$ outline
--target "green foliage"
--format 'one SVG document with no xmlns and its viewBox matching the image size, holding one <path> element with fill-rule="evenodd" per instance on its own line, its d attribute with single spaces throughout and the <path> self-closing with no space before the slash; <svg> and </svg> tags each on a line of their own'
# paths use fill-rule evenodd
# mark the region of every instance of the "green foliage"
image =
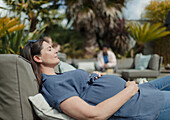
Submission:
<svg viewBox="0 0 170 120">
<path fill-rule="evenodd" d="M 66 53 L 68 58 L 83 58 L 84 54 L 83 55 L 84 51 L 84 43 L 85 39 L 82 37 L 80 33 L 74 30 L 66 29 L 61 26 L 56 25 L 54 26 L 48 26 L 45 32 L 43 33 L 46 35 L 50 36 L 52 38 L 53 42 L 56 42 L 60 44 L 61 46 L 61 52 L 62 52 Z"/>
<path fill-rule="evenodd" d="M 0 47 L 0 53 L 16 53 L 13 51 L 17 51 L 19 46 L 18 45 L 19 41 L 20 42 L 18 38 L 19 36 L 17 37 L 12 35 L 16 32 L 19 33 L 25 28 L 25 25 L 24 24 L 20 24 L 18 19 L 20 18 L 9 18 L 5 16 L 6 17 L 0 18 L 0 42 L 1 40 L 0 44 L 1 42 Z M 15 50 L 14 48 L 15 46 Z M 13 39 L 15 40 L 12 40 Z"/>
<path fill-rule="evenodd" d="M 9 34 L 15 31 L 17 31 L 21 30 L 25 28 L 25 25 L 19 23 L 19 18 L 7 18 L 7 16 L 6 16 L 2 18 L 0 18 L 0 38 L 6 35 L 7 34 Z"/>
<path fill-rule="evenodd" d="M 4 0 L 4 1 L 8 6 L 9 4 L 8 10 L 15 12 L 19 15 L 21 15 L 21 12 L 25 13 L 28 16 L 24 16 L 31 22 L 30 31 L 32 32 L 36 29 L 36 25 L 41 23 L 48 24 L 52 25 L 57 23 L 58 21 L 63 20 L 63 19 L 65 16 L 60 14 L 58 11 L 58 9 L 60 5 L 59 0 L 37 0 L 39 1 L 35 0 Z"/>
<path fill-rule="evenodd" d="M 152 0 L 148 6 L 146 6 L 145 11 L 146 11 L 145 16 L 147 18 L 150 20 L 151 20 L 156 23 L 159 22 L 163 23 L 164 24 L 166 17 L 168 13 L 169 10 L 170 12 L 170 1 L 168 0 L 162 0 L 164 1 L 160 0 L 162 1 L 158 0 Z"/>
<path fill-rule="evenodd" d="M 134 40 L 135 38 L 140 45 L 142 43 L 143 44 L 150 41 L 166 36 L 170 34 L 170 31 L 166 31 L 166 27 L 163 27 L 161 23 L 154 24 L 152 25 L 149 23 L 145 23 L 143 26 L 139 24 L 132 24 L 132 22 L 129 26 L 131 35 L 134 37 Z"/>
<path fill-rule="evenodd" d="M 63 52 L 67 54 L 69 56 L 67 57 L 74 58 L 83 58 L 84 56 L 84 51 L 85 53 L 84 48 L 84 41 L 85 41 L 83 37 L 78 32 L 69 30 L 68 32 L 67 30 L 67 37 L 66 41 L 62 46 L 61 48 Z"/>
<path fill-rule="evenodd" d="M 78 31 L 86 38 L 85 44 L 85 49 L 88 50 L 92 48 L 94 48 L 92 51 L 96 51 L 95 50 L 94 43 L 97 43 L 100 49 L 102 49 L 102 44 L 105 43 L 109 44 L 114 52 L 117 54 L 123 54 L 128 50 L 128 46 L 129 38 L 127 34 L 126 35 L 127 31 L 125 28 L 124 20 L 119 18 L 120 13 L 121 15 L 122 7 L 124 7 L 125 0 L 75 0 L 66 0 L 67 9 L 66 11 L 66 15 L 69 23 L 71 21 L 73 24 L 74 29 Z M 94 53 L 86 51 L 90 54 L 94 56 Z"/>
<path fill-rule="evenodd" d="M 167 16 L 168 12 L 169 10 L 170 12 L 170 1 L 168 0 L 152 0 L 148 6 L 146 6 L 145 11 L 145 17 L 150 20 L 151 20 L 152 23 L 159 23 L 159 21 L 163 25 L 165 24 L 165 20 Z M 157 53 L 162 56 L 163 56 L 163 63 L 167 64 L 170 60 L 169 51 L 170 53 L 169 49 L 170 51 L 169 42 L 169 38 L 170 34 L 169 36 L 161 37 L 160 39 L 156 40 L 155 40 L 151 43 L 154 43 L 153 49 L 155 53 Z M 170 31 L 169 27 L 168 29 L 167 27 L 167 31 Z"/>
<path fill-rule="evenodd" d="M 31 32 L 26 32 L 23 28 L 26 26 L 24 24 L 22 28 L 19 23 L 18 18 L 13 18 L 11 21 L 10 18 L 6 18 L 6 21 L 10 20 L 9 21 L 11 22 L 6 22 L 10 24 L 5 24 L 0 31 L 1 38 L 0 39 L 0 53 L 3 54 L 20 54 L 20 51 L 23 47 L 28 41 L 28 40 L 32 39 L 36 39 L 40 38 L 41 35 L 44 31 L 46 26 L 44 26 L 39 30 L 36 29 L 35 31 Z M 3 21 L 1 18 L 0 21 Z M 17 26 L 16 24 L 17 22 Z"/>
</svg>

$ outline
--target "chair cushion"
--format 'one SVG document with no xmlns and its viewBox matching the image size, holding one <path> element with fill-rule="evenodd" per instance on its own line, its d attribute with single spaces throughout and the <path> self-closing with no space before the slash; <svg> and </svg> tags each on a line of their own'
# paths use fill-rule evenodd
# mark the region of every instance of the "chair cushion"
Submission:
<svg viewBox="0 0 170 120">
<path fill-rule="evenodd" d="M 94 71 L 95 69 L 95 63 L 93 62 L 79 62 L 78 65 L 78 69 L 82 69 L 90 73 Z"/>
<path fill-rule="evenodd" d="M 0 120 L 33 120 L 35 117 L 33 113 L 33 111 L 29 102 L 28 99 L 29 96 L 34 95 L 38 93 L 38 87 L 36 79 L 31 66 L 30 63 L 25 60 L 25 59 L 18 55 L 6 54 L 0 54 Z"/>
<path fill-rule="evenodd" d="M 41 93 L 38 93 L 38 94 L 34 96 L 30 96 L 29 99 L 30 100 L 37 115 L 43 120 L 73 120 L 72 118 L 63 113 L 59 113 L 56 109 L 54 109 L 51 107 L 49 105 L 44 98 Z"/>
<path fill-rule="evenodd" d="M 117 62 L 117 66 L 118 70 L 121 69 L 128 69 L 133 68 L 133 58 L 127 58 L 125 59 L 118 59 Z"/>
<path fill-rule="evenodd" d="M 76 70 L 76 68 L 69 64 L 65 62 L 60 61 L 60 62 L 59 66 L 61 67 L 59 67 L 61 71 L 61 73 L 73 70 Z"/>
<path fill-rule="evenodd" d="M 150 61 L 149 62 L 148 68 L 154 70 L 158 70 L 159 68 L 160 56 L 156 54 L 153 54 L 151 57 Z"/>
<path fill-rule="evenodd" d="M 146 69 L 148 66 L 151 56 L 152 55 L 141 55 L 139 58 L 139 59 L 136 65 L 135 64 L 135 69 L 142 70 Z"/>
<path fill-rule="evenodd" d="M 57 65 L 56 65 L 54 69 L 56 73 L 61 73 L 73 70 L 76 70 L 76 68 L 69 64 L 65 62 L 59 61 L 61 62 Z"/>
<path fill-rule="evenodd" d="M 142 53 L 138 53 L 140 54 L 136 54 L 134 64 L 134 66 L 136 66 L 139 60 L 142 55 Z"/>
<path fill-rule="evenodd" d="M 66 59 L 67 57 L 65 53 L 58 52 L 58 57 L 61 61 L 66 62 Z"/>
<path fill-rule="evenodd" d="M 130 79 L 133 78 L 156 78 L 159 74 L 159 72 L 157 71 L 155 71 L 147 69 L 142 71 L 140 70 L 130 69 L 132 70 L 127 70 L 122 72 L 122 77 L 127 80 L 130 78 Z"/>
</svg>

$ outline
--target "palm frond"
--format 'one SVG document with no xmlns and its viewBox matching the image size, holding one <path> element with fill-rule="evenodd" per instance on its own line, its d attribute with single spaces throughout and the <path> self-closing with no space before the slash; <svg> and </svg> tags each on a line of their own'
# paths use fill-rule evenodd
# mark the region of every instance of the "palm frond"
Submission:
<svg viewBox="0 0 170 120">
<path fill-rule="evenodd" d="M 144 43 L 160 38 L 166 36 L 170 34 L 170 31 L 166 31 L 166 27 L 163 27 L 162 24 L 158 23 L 156 24 L 150 25 L 150 23 L 145 23 L 143 26 L 139 24 L 138 25 L 132 24 L 130 24 L 130 27 L 129 27 L 131 31 L 133 37 L 140 43 Z"/>
</svg>

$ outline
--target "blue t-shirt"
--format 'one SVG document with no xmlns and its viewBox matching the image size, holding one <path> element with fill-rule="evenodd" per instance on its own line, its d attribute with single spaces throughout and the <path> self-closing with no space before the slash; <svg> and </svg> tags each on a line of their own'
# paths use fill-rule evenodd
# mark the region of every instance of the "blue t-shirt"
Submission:
<svg viewBox="0 0 170 120">
<path fill-rule="evenodd" d="M 102 76 L 97 79 L 93 79 L 99 75 L 92 73 L 90 77 L 89 74 L 86 72 L 82 70 L 78 69 L 78 70 L 69 71 L 62 74 L 52 75 L 47 75 L 43 73 L 42 74 L 42 88 L 41 93 L 42 93 L 44 97 L 50 105 L 51 106 L 61 112 L 62 112 L 59 107 L 60 103 L 68 98 L 72 97 L 73 96 L 78 96 L 88 103 L 89 104 L 94 106 L 103 101 L 115 95 L 121 91 L 125 88 L 126 81 L 119 77 L 112 75 L 106 75 Z M 140 84 L 139 87 L 139 92 L 136 94 L 128 101 L 110 118 L 111 120 L 116 119 L 122 120 L 127 119 L 125 120 L 130 119 L 128 120 L 134 119 L 138 120 L 140 117 L 140 120 L 154 120 L 158 117 L 163 101 L 163 96 L 161 92 L 157 89 L 153 87 L 148 83 L 144 83 L 146 84 Z"/>
<path fill-rule="evenodd" d="M 104 63 L 108 63 L 109 62 L 108 59 L 108 55 L 103 55 L 104 61 Z"/>
</svg>

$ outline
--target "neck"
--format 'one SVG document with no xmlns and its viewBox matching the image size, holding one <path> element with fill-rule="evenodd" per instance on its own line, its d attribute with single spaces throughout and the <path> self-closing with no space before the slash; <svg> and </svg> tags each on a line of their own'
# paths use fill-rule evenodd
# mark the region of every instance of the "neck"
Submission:
<svg viewBox="0 0 170 120">
<path fill-rule="evenodd" d="M 44 73 L 48 75 L 55 75 L 56 74 L 54 70 L 54 67 L 51 67 L 47 66 L 49 67 L 46 66 L 40 65 L 41 71 L 41 73 Z"/>
<path fill-rule="evenodd" d="M 103 52 L 103 55 L 107 55 L 107 52 Z"/>
</svg>

